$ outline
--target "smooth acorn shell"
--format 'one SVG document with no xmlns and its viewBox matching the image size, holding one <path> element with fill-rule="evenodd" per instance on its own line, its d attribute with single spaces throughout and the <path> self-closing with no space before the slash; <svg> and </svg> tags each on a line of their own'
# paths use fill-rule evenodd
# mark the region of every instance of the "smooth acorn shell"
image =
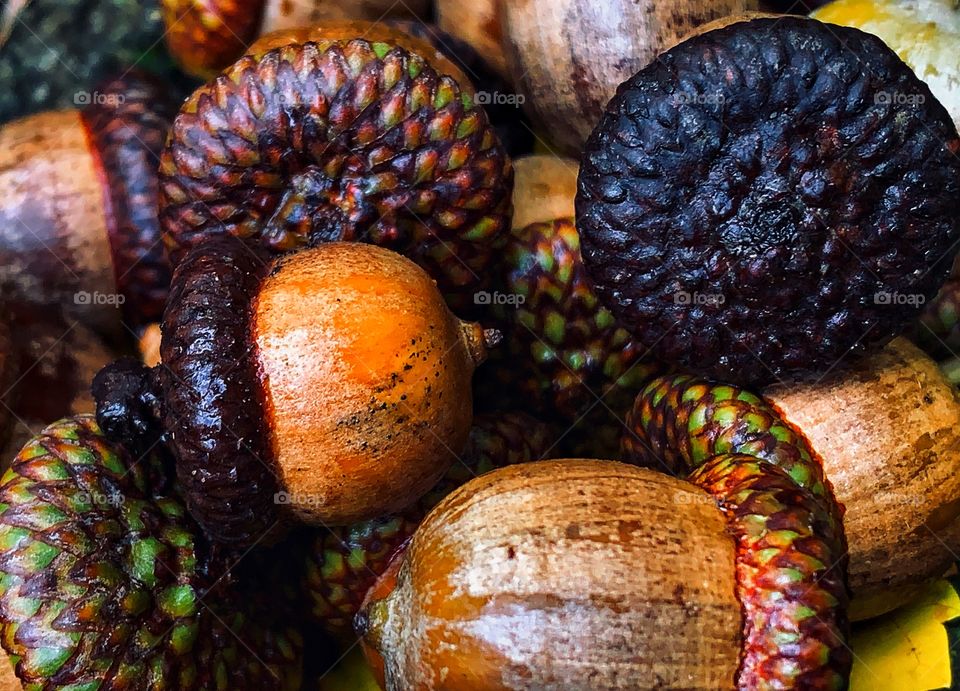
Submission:
<svg viewBox="0 0 960 691">
<path fill-rule="evenodd" d="M 502 4 L 503 41 L 511 74 L 519 75 L 517 88 L 526 98 L 525 106 L 532 120 L 541 126 L 547 138 L 565 154 L 578 154 L 619 85 L 697 26 L 727 15 L 757 9 L 757 0 L 724 0 L 720 2 L 699 0 L 557 0 L 547 3 L 530 0 L 512 0 Z"/>
<path fill-rule="evenodd" d="M 121 310 L 116 306 L 97 301 L 97 296 L 116 296 L 117 290 L 108 233 L 105 193 L 97 161 L 78 111 L 55 111 L 34 115 L 5 125 L 0 131 L 0 288 L 6 305 L 25 311 L 65 307 L 70 316 L 102 333 L 120 333 Z"/>
<path fill-rule="evenodd" d="M 944 575 L 960 549 L 960 397 L 932 360 L 906 339 L 897 338 L 877 353 L 814 384 L 793 383 L 768 389 L 764 394 L 804 436 L 820 459 L 837 500 L 845 507 L 844 526 L 849 548 L 849 583 L 854 596 L 850 608 L 851 619 L 863 619 L 881 614 L 898 606 L 925 583 Z"/>
<path fill-rule="evenodd" d="M 395 568 L 395 587 L 377 587 L 369 597 L 359 620 L 369 658 L 385 675 L 386 689 L 657 688 L 732 689 L 741 651 L 742 611 L 735 595 L 734 543 L 720 509 L 706 493 L 691 484 L 654 471 L 607 461 L 563 460 L 523 464 L 486 473 L 450 495 L 427 516 Z"/>
<path fill-rule="evenodd" d="M 342 525 L 396 511 L 412 503 L 437 482 L 466 443 L 472 421 L 471 374 L 483 355 L 479 326 L 460 322 L 447 308 L 432 279 L 413 262 L 389 250 L 361 243 L 330 243 L 283 257 L 261 286 L 253 311 L 252 332 L 265 393 L 268 421 L 272 434 L 273 457 L 289 499 L 289 509 L 301 520 L 316 524 Z"/>
</svg>

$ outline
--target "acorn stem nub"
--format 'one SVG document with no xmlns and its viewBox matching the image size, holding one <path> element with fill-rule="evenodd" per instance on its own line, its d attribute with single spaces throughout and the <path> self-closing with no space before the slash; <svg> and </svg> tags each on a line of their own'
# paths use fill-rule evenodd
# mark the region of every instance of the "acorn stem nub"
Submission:
<svg viewBox="0 0 960 691">
<path fill-rule="evenodd" d="M 96 403 L 96 418 L 101 431 L 109 438 L 126 446 L 130 451 L 139 456 L 150 450 L 164 434 L 160 421 L 161 409 L 156 378 L 157 368 L 149 368 L 133 358 L 123 358 L 108 365 L 99 371 L 92 382 L 92 393 Z"/>
</svg>

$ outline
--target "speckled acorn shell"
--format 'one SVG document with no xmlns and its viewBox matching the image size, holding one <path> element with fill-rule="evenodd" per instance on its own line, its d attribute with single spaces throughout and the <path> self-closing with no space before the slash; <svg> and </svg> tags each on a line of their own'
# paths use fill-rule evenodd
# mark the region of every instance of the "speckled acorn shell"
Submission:
<svg viewBox="0 0 960 691">
<path fill-rule="evenodd" d="M 477 325 L 458 321 L 448 310 L 430 277 L 405 257 L 365 243 L 328 243 L 271 261 L 234 238 L 220 238 L 194 250 L 178 265 L 162 326 L 161 367 L 156 370 L 162 419 L 190 511 L 213 539 L 252 545 L 280 523 L 299 522 L 336 526 L 376 517 L 408 506 L 437 482 L 464 446 L 472 418 L 470 376 L 485 354 L 484 331 Z"/>
<path fill-rule="evenodd" d="M 413 259 L 428 271 L 451 301 L 468 306 L 488 270 L 509 223 L 512 167 L 482 107 L 450 76 L 437 72 L 426 58 L 402 46 L 415 39 L 391 37 L 387 43 L 353 38 L 357 30 L 351 29 L 341 36 L 279 46 L 261 55 L 245 56 L 186 101 L 175 121 L 161 161 L 161 225 L 174 263 L 188 249 L 222 233 L 255 241 L 275 254 L 328 241 L 361 240 L 393 249 Z"/>
<path fill-rule="evenodd" d="M 95 100 L 81 110 L 43 112 L 5 125 L 0 131 L 0 285 L 3 302 L 13 314 L 30 318 L 38 310 L 61 311 L 100 332 L 125 335 L 120 321 L 134 327 L 161 314 L 170 276 L 156 214 L 158 187 L 156 168 L 173 110 L 160 83 L 133 71 L 120 79 L 106 82 L 92 91 Z"/>
<path fill-rule="evenodd" d="M 796 688 L 840 689 L 846 686 L 851 658 L 845 643 L 844 594 L 841 571 L 822 562 L 840 556 L 827 545 L 837 537 L 821 521 L 823 507 L 781 469 L 748 456 L 725 455 L 687 482 L 649 470 L 612 462 L 572 459 L 519 464 L 484 474 L 448 496 L 423 521 L 410 542 L 370 592 L 357 620 L 365 651 L 387 690 L 407 688 L 642 688 L 671 687 L 715 689 Z"/>
<path fill-rule="evenodd" d="M 161 0 L 166 28 L 165 38 L 168 49 L 186 71 L 199 77 L 209 78 L 241 57 L 248 46 L 260 37 L 273 32 L 347 20 L 367 20 L 378 22 L 389 17 L 426 17 L 428 10 L 429 0 L 411 0 L 399 3 L 388 0 L 200 0 Z"/>
<path fill-rule="evenodd" d="M 799 429 L 821 461 L 838 501 L 844 508 L 844 524 L 849 546 L 849 578 L 854 597 L 849 612 L 853 620 L 878 616 L 902 604 L 926 583 L 942 576 L 953 563 L 960 548 L 960 477 L 956 471 L 960 461 L 960 396 L 933 361 L 904 338 L 897 338 L 877 353 L 850 367 L 843 367 L 814 384 L 801 382 L 773 387 L 763 394 L 795 429 Z"/>
<path fill-rule="evenodd" d="M 820 380 L 793 381 L 767 389 L 762 397 L 741 388 L 684 375 L 663 376 L 650 382 L 637 398 L 626 422 L 632 431 L 623 437 L 625 458 L 668 472 L 685 473 L 719 453 L 748 453 L 784 467 L 807 485 L 830 489 L 840 508 L 848 544 L 852 620 L 880 615 L 899 605 L 923 584 L 944 575 L 960 546 L 960 485 L 955 470 L 960 458 L 960 399 L 932 360 L 903 338 L 896 339 L 879 352 L 855 364 L 840 367 Z"/>
<path fill-rule="evenodd" d="M 757 0 L 685 0 L 681 2 L 665 0 L 555 0 L 548 4 L 529 2 L 503 2 L 502 11 L 503 42 L 510 74 L 517 75 L 517 91 L 525 96 L 525 105 L 532 121 L 539 124 L 546 138 L 564 155 L 577 156 L 618 86 L 695 27 L 726 15 L 757 9 Z"/>
</svg>

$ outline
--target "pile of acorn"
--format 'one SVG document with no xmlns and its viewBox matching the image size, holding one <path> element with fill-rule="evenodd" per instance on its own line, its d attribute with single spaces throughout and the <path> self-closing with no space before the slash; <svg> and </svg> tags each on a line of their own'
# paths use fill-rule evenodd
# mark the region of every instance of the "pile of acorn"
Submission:
<svg viewBox="0 0 960 691">
<path fill-rule="evenodd" d="M 933 358 L 948 355 L 960 326 L 952 264 L 960 244 L 960 136 L 948 110 L 902 59 L 877 36 L 803 17 L 761 14 L 755 1 L 438 2 L 433 25 L 428 2 L 163 2 L 148 10 L 167 46 L 152 74 L 129 70 L 98 83 L 77 108 L 34 112 L 0 126 L 0 434 L 7 449 L 0 489 L 0 635 L 9 689 L 306 689 L 358 641 L 384 689 L 846 688 L 851 671 L 850 624 L 891 611 L 948 570 L 960 544 L 960 396 Z M 107 76 L 86 51 L 121 52 L 104 45 L 62 48 L 80 74 L 50 82 L 33 104 L 0 102 L 4 118 L 57 104 L 83 80 Z M 0 81 L 25 92 L 27 39 L 8 16 L 0 26 Z M 117 31 L 129 51 L 154 30 L 145 22 L 142 36 Z M 103 13 L 107 0 L 73 0 L 77 7 Z M 529 154 L 535 131 L 554 147 Z"/>
</svg>

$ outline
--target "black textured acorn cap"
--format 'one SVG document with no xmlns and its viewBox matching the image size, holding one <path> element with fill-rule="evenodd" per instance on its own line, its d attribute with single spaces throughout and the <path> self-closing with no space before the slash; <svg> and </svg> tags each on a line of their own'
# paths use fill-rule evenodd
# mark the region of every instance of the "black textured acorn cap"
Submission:
<svg viewBox="0 0 960 691">
<path fill-rule="evenodd" d="M 922 302 L 932 298 L 949 270 L 960 230 L 960 141 L 950 117 L 925 84 L 877 37 L 852 29 L 793 17 L 751 20 L 697 36 L 668 51 L 620 87 L 586 146 L 578 183 L 577 209 L 585 264 L 601 298 L 623 325 L 658 358 L 716 378 L 752 384 L 828 369 L 849 351 L 861 352 L 888 341 L 916 315 Z"/>
</svg>

